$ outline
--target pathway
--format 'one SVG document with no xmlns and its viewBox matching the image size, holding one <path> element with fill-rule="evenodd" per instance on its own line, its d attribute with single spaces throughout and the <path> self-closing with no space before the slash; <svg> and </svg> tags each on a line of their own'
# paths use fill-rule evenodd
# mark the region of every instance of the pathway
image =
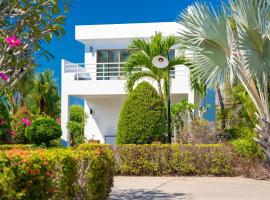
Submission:
<svg viewBox="0 0 270 200">
<path fill-rule="evenodd" d="M 247 179 L 239 177 L 232 178 L 230 177 L 162 177 L 115 177 L 112 192 L 110 196 L 110 200 L 131 200 L 135 199 L 152 200 L 270 200 L 270 181 L 260 181 L 251 179 Z"/>
</svg>

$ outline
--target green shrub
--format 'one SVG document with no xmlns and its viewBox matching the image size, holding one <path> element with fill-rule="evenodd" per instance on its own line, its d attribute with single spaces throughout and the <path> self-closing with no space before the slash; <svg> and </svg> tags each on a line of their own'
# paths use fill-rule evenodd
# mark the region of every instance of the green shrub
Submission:
<svg viewBox="0 0 270 200">
<path fill-rule="evenodd" d="M 13 117 L 12 122 L 12 128 L 14 132 L 13 143 L 18 144 L 25 144 L 29 143 L 29 141 L 26 137 L 25 134 L 27 126 L 21 122 L 23 118 L 31 119 L 30 112 L 26 107 L 21 107 L 16 113 Z"/>
<path fill-rule="evenodd" d="M 1 97 L 0 99 L 0 144 L 2 144 L 7 142 L 11 139 L 11 135 L 10 134 L 12 133 L 11 128 L 11 122 L 9 110 L 8 111 L 7 105 L 6 105 L 3 103 Z"/>
<path fill-rule="evenodd" d="M 256 142 L 253 138 L 257 138 L 257 135 L 255 131 L 248 128 L 237 128 L 236 131 L 235 135 L 239 136 L 237 137 L 239 138 L 234 140 L 233 139 L 232 144 L 235 150 L 238 155 L 250 158 L 260 157 L 261 159 L 264 155 L 263 151 L 261 148 Z"/>
<path fill-rule="evenodd" d="M 113 174 L 113 155 L 110 149 L 104 147 L 93 150 L 52 149 L 48 150 L 43 149 L 35 150 L 23 150 L 15 149 L 7 151 L 3 151 L 0 155 L 0 193 L 1 199 L 10 200 L 18 200 L 23 199 L 30 200 L 34 199 L 45 200 L 49 199 L 56 200 L 84 199 L 95 200 L 105 200 L 107 199 L 112 186 Z"/>
<path fill-rule="evenodd" d="M 41 117 L 34 120 L 34 121 L 26 130 L 26 136 L 29 141 L 39 146 L 43 144 L 47 146 L 50 146 L 50 142 L 55 139 L 60 138 L 62 133 L 61 132 L 61 128 L 59 124 L 53 119 L 48 117 Z"/>
<path fill-rule="evenodd" d="M 70 137 L 70 145 L 72 146 L 76 146 L 83 143 L 85 141 L 84 132 L 84 128 L 87 117 L 87 116 L 84 111 L 84 110 L 81 106 L 77 105 L 73 105 L 70 109 L 70 120 L 67 125 Z"/>
<path fill-rule="evenodd" d="M 115 151 L 116 163 L 116 171 L 118 175 L 147 175 L 153 176 L 176 175 L 184 176 L 189 175 L 207 175 L 226 176 L 230 176 L 234 174 L 232 160 L 233 162 L 233 154 L 230 148 L 223 145 L 213 144 L 211 145 L 123 145 L 117 146 Z"/>
<path fill-rule="evenodd" d="M 122 108 L 119 119 L 116 138 L 117 144 L 149 144 L 155 141 L 165 142 L 165 138 L 166 120 L 166 110 L 163 102 L 158 94 L 154 88 L 150 84 L 146 82 L 142 82 L 129 94 Z"/>
</svg>

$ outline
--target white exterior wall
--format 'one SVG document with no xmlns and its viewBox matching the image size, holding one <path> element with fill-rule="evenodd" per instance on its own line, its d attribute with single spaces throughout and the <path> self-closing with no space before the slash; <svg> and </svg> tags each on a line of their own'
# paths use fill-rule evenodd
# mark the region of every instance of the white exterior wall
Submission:
<svg viewBox="0 0 270 200">
<path fill-rule="evenodd" d="M 125 85 L 125 80 L 95 80 L 95 76 L 92 80 L 74 80 L 74 76 L 76 72 L 66 72 L 68 61 L 62 60 L 62 94 L 61 119 L 63 135 L 62 139 L 68 141 L 68 133 L 66 126 L 69 114 L 69 96 L 75 96 L 84 99 L 84 109 L 89 116 L 85 128 L 85 135 L 87 139 L 92 139 L 99 140 L 104 144 L 106 135 L 114 135 L 116 132 L 118 117 L 123 103 L 126 96 Z M 127 49 L 128 45 L 133 38 L 141 37 L 147 39 L 154 35 L 156 31 L 161 31 L 165 37 L 172 34 L 176 34 L 180 27 L 175 23 L 149 23 L 145 24 L 135 24 L 113 25 L 76 26 L 76 39 L 85 45 L 85 64 L 93 64 L 90 66 L 95 66 L 96 62 L 96 51 L 100 49 Z M 171 90 L 172 98 L 172 102 L 176 102 L 184 98 L 188 98 L 189 102 L 194 103 L 195 99 L 194 93 L 190 90 L 189 83 L 189 76 L 187 68 L 180 65 L 176 71 L 176 78 L 172 80 Z M 112 143 L 114 139 L 111 138 L 109 142 Z M 90 109 L 94 112 L 91 116 Z M 90 47 L 92 47 L 92 52 L 90 52 Z"/>
</svg>

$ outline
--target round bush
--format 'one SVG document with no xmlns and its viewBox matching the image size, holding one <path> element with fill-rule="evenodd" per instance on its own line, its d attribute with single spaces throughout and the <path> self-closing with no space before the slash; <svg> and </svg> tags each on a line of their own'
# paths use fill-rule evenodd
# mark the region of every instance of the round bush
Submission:
<svg viewBox="0 0 270 200">
<path fill-rule="evenodd" d="M 32 124 L 32 125 L 27 128 L 26 131 L 26 136 L 29 141 L 37 145 L 46 144 L 44 145 L 49 146 L 51 141 L 53 140 L 61 137 L 61 128 L 59 124 L 53 119 L 48 117 L 43 117 L 36 119 Z"/>
<path fill-rule="evenodd" d="M 165 142 L 165 138 L 166 120 L 166 111 L 164 103 L 160 97 L 155 89 L 150 84 L 146 82 L 142 82 L 129 94 L 122 108 L 119 119 L 116 138 L 117 144 L 149 144 L 155 141 Z"/>
</svg>

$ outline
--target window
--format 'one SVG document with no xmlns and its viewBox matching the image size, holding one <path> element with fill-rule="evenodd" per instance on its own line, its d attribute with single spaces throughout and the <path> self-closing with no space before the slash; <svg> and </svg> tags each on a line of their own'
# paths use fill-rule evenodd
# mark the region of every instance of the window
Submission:
<svg viewBox="0 0 270 200">
<path fill-rule="evenodd" d="M 109 80 L 120 79 L 123 75 L 123 69 L 122 71 L 123 66 L 122 62 L 126 62 L 130 54 L 129 50 L 125 49 L 119 49 L 117 50 L 98 50 L 97 53 L 97 63 L 101 63 L 102 64 L 97 64 L 97 80 Z"/>
</svg>

